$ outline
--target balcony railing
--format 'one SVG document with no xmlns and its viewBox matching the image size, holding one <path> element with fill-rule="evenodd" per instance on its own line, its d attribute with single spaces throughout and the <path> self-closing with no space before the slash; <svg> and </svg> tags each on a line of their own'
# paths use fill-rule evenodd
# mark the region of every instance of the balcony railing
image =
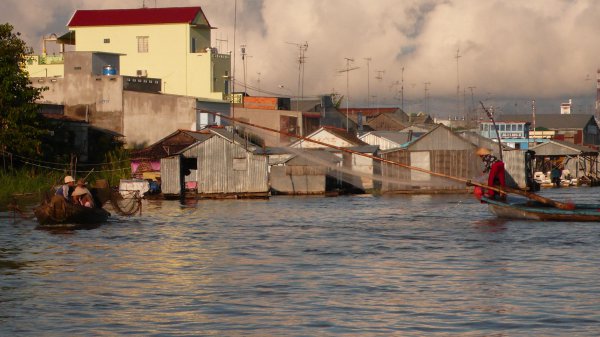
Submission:
<svg viewBox="0 0 600 337">
<path fill-rule="evenodd" d="M 26 56 L 26 64 L 29 65 L 35 65 L 33 64 L 41 65 L 62 64 L 64 64 L 64 59 L 63 55 L 45 55 L 47 56 L 39 55 L 28 55 L 30 56 Z"/>
</svg>

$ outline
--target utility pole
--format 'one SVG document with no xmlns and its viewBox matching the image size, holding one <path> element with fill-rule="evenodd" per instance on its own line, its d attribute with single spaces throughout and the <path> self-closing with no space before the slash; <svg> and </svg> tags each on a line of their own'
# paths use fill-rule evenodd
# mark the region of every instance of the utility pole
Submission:
<svg viewBox="0 0 600 337">
<path fill-rule="evenodd" d="M 341 73 L 345 72 L 347 77 L 346 90 L 346 130 L 348 133 L 349 129 L 349 103 L 350 99 L 349 86 L 349 73 L 350 71 L 358 69 L 360 67 L 350 67 L 350 63 L 355 61 L 351 58 L 345 58 L 346 62 L 346 68 L 337 72 Z"/>
<path fill-rule="evenodd" d="M 370 61 L 373 60 L 369 57 L 363 59 L 367 61 L 367 108 L 370 108 Z"/>
<path fill-rule="evenodd" d="M 246 63 L 246 45 L 244 44 L 243 43 L 240 47 L 242 62 L 243 68 L 243 72 L 244 90 L 244 94 L 242 95 L 245 95 L 247 91 L 246 76 L 247 72 Z"/>
</svg>

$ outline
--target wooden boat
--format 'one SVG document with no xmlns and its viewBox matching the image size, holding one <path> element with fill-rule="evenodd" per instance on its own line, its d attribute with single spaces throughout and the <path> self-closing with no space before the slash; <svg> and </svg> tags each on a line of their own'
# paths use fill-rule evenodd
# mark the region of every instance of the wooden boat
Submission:
<svg viewBox="0 0 600 337">
<path fill-rule="evenodd" d="M 61 196 L 55 196 L 50 199 L 45 201 L 39 206 L 35 208 L 34 212 L 39 224 L 38 228 L 46 228 L 50 229 L 54 228 L 73 229 L 77 229 L 94 228 L 106 221 L 111 214 L 104 209 L 97 207 L 91 208 L 66 202 Z"/>
<path fill-rule="evenodd" d="M 502 218 L 547 221 L 600 222 L 600 204 L 575 204 L 573 209 L 562 209 L 538 202 L 532 201 L 512 203 L 482 197 L 481 201 L 488 204 L 490 211 L 497 216 Z"/>
</svg>

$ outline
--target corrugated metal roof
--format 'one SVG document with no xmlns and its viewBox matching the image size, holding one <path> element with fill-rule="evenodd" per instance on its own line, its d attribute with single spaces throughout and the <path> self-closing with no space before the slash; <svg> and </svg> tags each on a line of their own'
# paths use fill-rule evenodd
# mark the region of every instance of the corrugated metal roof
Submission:
<svg viewBox="0 0 600 337">
<path fill-rule="evenodd" d="M 142 159 L 157 160 L 175 154 L 190 145 L 198 142 L 206 140 L 215 135 L 207 131 L 197 131 L 185 130 L 179 129 L 151 145 L 145 148 L 132 152 L 132 159 Z"/>
<path fill-rule="evenodd" d="M 298 151 L 294 151 L 295 155 L 287 160 L 286 164 L 290 165 L 305 166 L 322 164 L 323 165 L 332 164 L 336 164 L 342 161 L 342 158 L 329 151 L 321 149 L 316 149 L 312 150 L 304 150 L 298 153 Z"/>
<path fill-rule="evenodd" d="M 391 141 L 397 144 L 401 145 L 409 141 L 410 141 L 411 134 L 410 132 L 392 131 L 372 131 L 368 133 Z"/>
<path fill-rule="evenodd" d="M 166 8 L 147 8 L 125 9 L 86 10 L 76 10 L 67 27 L 100 26 L 127 25 L 157 24 L 182 23 L 192 24 L 199 17 L 211 28 L 200 7 L 170 7 Z"/>
<path fill-rule="evenodd" d="M 347 132 L 346 130 L 338 128 L 325 126 L 321 128 L 327 131 L 348 142 L 357 146 L 364 145 L 368 145 L 367 143 L 361 140 L 353 133 Z M 313 134 L 319 132 L 319 130 L 318 130 L 313 133 Z M 310 139 L 310 135 L 306 137 Z"/>
<path fill-rule="evenodd" d="M 566 114 L 562 115 L 558 114 L 537 114 L 535 118 L 535 124 L 536 128 L 545 128 L 558 130 L 561 129 L 583 129 L 594 116 L 586 114 Z M 495 118 L 497 122 L 530 122 L 533 126 L 533 119 L 531 114 L 517 114 L 513 115 L 502 115 Z"/>
<path fill-rule="evenodd" d="M 535 146 L 530 149 L 540 156 L 565 155 L 593 154 L 598 154 L 598 151 L 592 149 L 588 147 L 577 145 L 569 142 L 556 140 L 549 140 L 549 141 Z"/>
</svg>

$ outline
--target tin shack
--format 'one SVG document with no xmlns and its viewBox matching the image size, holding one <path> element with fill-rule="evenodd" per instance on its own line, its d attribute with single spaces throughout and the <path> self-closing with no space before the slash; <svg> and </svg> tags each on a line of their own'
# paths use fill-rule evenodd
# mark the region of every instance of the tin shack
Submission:
<svg viewBox="0 0 600 337">
<path fill-rule="evenodd" d="M 183 193 L 189 197 L 200 198 L 241 198 L 268 197 L 269 193 L 268 174 L 268 159 L 262 148 L 224 129 L 210 129 L 213 134 L 212 138 L 197 142 L 180 151 L 176 155 L 161 159 L 162 192 L 165 198 L 181 197 Z"/>
</svg>

